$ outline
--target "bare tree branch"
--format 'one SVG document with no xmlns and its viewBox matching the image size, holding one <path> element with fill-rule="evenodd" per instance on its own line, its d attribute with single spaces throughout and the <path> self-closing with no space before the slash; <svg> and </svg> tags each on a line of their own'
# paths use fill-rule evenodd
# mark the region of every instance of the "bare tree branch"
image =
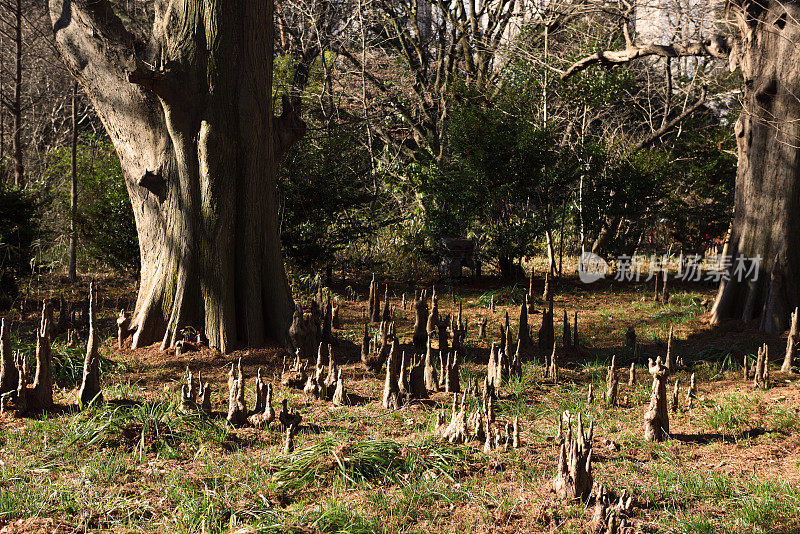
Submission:
<svg viewBox="0 0 800 534">
<path fill-rule="evenodd" d="M 706 56 L 727 59 L 732 48 L 731 37 L 719 35 L 713 38 L 697 42 L 670 45 L 650 44 L 638 46 L 632 45 L 623 50 L 613 51 L 601 51 L 586 57 L 578 61 L 571 66 L 561 75 L 561 79 L 565 80 L 574 74 L 594 65 L 612 66 L 629 62 L 633 60 L 650 56 L 669 57 L 679 57 Z"/>
<path fill-rule="evenodd" d="M 700 98 L 691 106 L 687 108 L 677 116 L 671 120 L 665 123 L 657 130 L 637 144 L 637 148 L 640 149 L 646 148 L 650 146 L 677 125 L 701 107 L 706 104 L 706 89 L 704 86 L 702 89 Z"/>
</svg>

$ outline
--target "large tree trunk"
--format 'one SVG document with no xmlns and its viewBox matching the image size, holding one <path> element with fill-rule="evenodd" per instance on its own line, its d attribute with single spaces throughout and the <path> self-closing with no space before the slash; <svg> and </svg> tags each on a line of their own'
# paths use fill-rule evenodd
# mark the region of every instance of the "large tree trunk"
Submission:
<svg viewBox="0 0 800 534">
<path fill-rule="evenodd" d="M 747 321 L 760 316 L 761 328 L 770 333 L 781 332 L 787 328 L 792 310 L 800 303 L 798 288 L 800 280 L 800 207 L 800 102 L 796 95 L 800 82 L 800 53 L 796 44 L 800 41 L 800 5 L 796 2 L 783 2 L 768 0 L 758 3 L 740 1 L 736 15 L 740 34 L 739 48 L 734 54 L 745 80 L 744 107 L 736 128 L 739 158 L 735 197 L 735 211 L 729 247 L 734 269 L 739 254 L 749 258 L 760 256 L 761 264 L 758 280 L 739 280 L 735 272 L 731 272 L 731 280 L 722 282 L 713 310 L 714 320 L 733 318 Z"/>
<path fill-rule="evenodd" d="M 50 10 L 57 44 L 65 62 L 90 97 L 118 152 L 135 215 L 141 254 L 141 281 L 133 321 L 135 347 L 161 341 L 164 348 L 174 344 L 183 328 L 190 325 L 205 333 L 211 345 L 225 352 L 234 346 L 262 344 L 267 337 L 284 341 L 294 308 L 285 274 L 278 235 L 275 178 L 276 158 L 303 132 L 302 124 L 287 99 L 281 117 L 274 118 L 271 98 L 273 33 L 272 2 L 253 0 L 231 2 L 189 0 L 157 1 L 155 21 L 150 43 L 139 43 L 125 28 L 106 0 L 50 0 Z"/>
</svg>

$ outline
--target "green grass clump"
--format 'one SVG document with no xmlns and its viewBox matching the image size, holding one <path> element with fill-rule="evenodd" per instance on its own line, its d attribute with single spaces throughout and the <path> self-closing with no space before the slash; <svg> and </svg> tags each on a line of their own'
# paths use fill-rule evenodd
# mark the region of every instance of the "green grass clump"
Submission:
<svg viewBox="0 0 800 534">
<path fill-rule="evenodd" d="M 181 448 L 186 446 L 196 449 L 208 443 L 222 444 L 227 442 L 229 438 L 228 429 L 200 413 L 182 414 L 174 405 L 159 401 L 144 401 L 146 402 L 108 403 L 93 407 L 71 421 L 64 433 L 64 447 L 69 448 L 78 445 L 105 448 L 118 448 L 133 452 L 141 459 L 148 453 L 153 453 L 167 457 L 177 457 L 181 455 Z"/>
<path fill-rule="evenodd" d="M 527 286 L 515 285 L 509 286 L 505 286 L 495 290 L 485 292 L 478 297 L 477 301 L 477 305 L 485 307 L 489 307 L 493 297 L 495 306 L 510 305 L 519 305 L 523 302 L 524 298 L 527 293 Z"/>
<path fill-rule="evenodd" d="M 770 431 L 783 433 L 788 435 L 797 434 L 800 430 L 800 411 L 797 407 L 782 406 L 771 409 L 767 416 L 767 426 L 766 430 Z"/>
<path fill-rule="evenodd" d="M 758 402 L 751 397 L 735 393 L 731 393 L 725 395 L 719 400 L 711 405 L 704 413 L 702 419 L 705 425 L 725 435 L 730 435 L 735 436 L 749 429 L 751 425 L 751 418 L 754 413 L 754 406 Z"/>
<path fill-rule="evenodd" d="M 273 461 L 274 477 L 279 491 L 290 493 L 322 483 L 329 484 L 337 480 L 347 485 L 360 486 L 367 484 L 391 484 L 412 482 L 428 471 L 452 480 L 456 470 L 467 461 L 468 451 L 466 447 L 453 445 L 434 438 L 428 439 L 418 444 L 403 444 L 390 439 L 383 439 L 347 442 L 341 442 L 332 435 L 319 442 Z"/>
</svg>

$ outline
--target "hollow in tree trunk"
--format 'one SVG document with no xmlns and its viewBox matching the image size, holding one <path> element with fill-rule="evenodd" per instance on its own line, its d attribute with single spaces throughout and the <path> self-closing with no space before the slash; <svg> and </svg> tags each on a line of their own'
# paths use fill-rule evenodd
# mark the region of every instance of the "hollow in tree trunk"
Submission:
<svg viewBox="0 0 800 534">
<path fill-rule="evenodd" d="M 278 232 L 275 177 L 276 160 L 305 130 L 298 116 L 299 97 L 285 98 L 281 117 L 273 117 L 272 92 L 273 3 L 244 0 L 232 4 L 215 1 L 156 2 L 155 19 L 150 43 L 139 42 L 124 26 L 107 0 L 50 0 L 50 9 L 56 43 L 63 59 L 92 102 L 110 136 L 118 154 L 135 215 L 141 255 L 141 282 L 132 323 L 134 348 L 160 340 L 163 348 L 174 345 L 184 327 L 191 326 L 206 334 L 210 345 L 226 352 L 234 346 L 262 344 L 268 337 L 285 341 L 293 306 L 283 264 Z"/>
</svg>

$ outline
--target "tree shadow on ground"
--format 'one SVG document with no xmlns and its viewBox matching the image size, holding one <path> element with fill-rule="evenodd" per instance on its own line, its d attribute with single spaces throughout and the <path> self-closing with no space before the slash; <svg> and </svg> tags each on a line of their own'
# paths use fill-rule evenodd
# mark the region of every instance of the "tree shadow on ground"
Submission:
<svg viewBox="0 0 800 534">
<path fill-rule="evenodd" d="M 740 440 L 754 438 L 764 435 L 767 431 L 761 428 L 753 428 L 736 435 L 731 434 L 713 433 L 707 433 L 691 434 L 679 433 L 671 434 L 670 438 L 683 443 L 692 444 L 705 445 L 716 442 L 735 443 Z"/>
</svg>

